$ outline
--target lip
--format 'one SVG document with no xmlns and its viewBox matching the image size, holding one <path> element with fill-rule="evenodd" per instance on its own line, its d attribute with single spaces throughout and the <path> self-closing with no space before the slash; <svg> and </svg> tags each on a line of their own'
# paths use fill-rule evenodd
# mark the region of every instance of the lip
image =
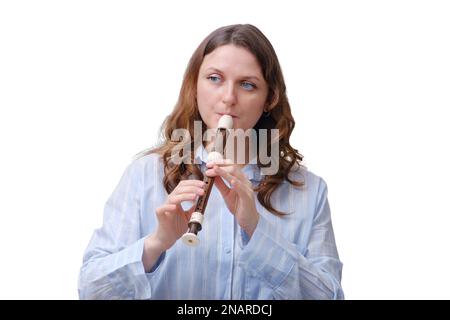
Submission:
<svg viewBox="0 0 450 320">
<path fill-rule="evenodd" d="M 225 115 L 229 115 L 233 117 L 231 118 L 238 118 L 236 115 L 224 113 L 216 113 L 221 116 Z"/>
</svg>

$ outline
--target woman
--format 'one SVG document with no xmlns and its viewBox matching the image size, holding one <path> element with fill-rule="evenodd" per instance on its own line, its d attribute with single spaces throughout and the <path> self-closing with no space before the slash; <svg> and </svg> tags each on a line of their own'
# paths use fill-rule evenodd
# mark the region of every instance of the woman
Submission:
<svg viewBox="0 0 450 320">
<path fill-rule="evenodd" d="M 191 58 L 185 74 L 178 102 L 162 126 L 163 140 L 158 147 L 144 153 L 129 165 L 113 193 L 105 205 L 103 226 L 95 232 L 86 250 L 79 278 L 79 294 L 82 299 L 339 299 L 344 298 L 340 283 L 342 269 L 335 243 L 327 197 L 327 186 L 323 180 L 300 165 L 302 157 L 288 142 L 295 124 L 287 98 L 283 76 L 275 51 L 262 32 L 252 25 L 232 25 L 216 29 L 201 43 Z M 234 155 L 225 161 L 206 162 L 207 154 L 211 149 L 211 143 L 202 143 L 196 148 L 194 142 L 199 136 L 194 123 L 201 123 L 202 131 L 216 128 L 219 118 L 225 114 L 232 116 L 234 129 L 277 129 L 277 136 L 267 140 L 267 148 L 272 151 L 272 161 L 277 163 L 276 171 L 269 174 L 263 172 L 268 167 L 262 163 L 259 143 L 255 162 L 251 153 L 249 143 L 245 144 L 245 163 L 238 163 Z M 186 232 L 193 209 L 185 204 L 205 194 L 203 176 L 216 177 L 204 217 L 203 230 L 199 232 L 200 244 L 192 249 L 178 240 Z M 173 138 L 176 129 L 185 129 L 187 133 L 182 142 Z"/>
</svg>

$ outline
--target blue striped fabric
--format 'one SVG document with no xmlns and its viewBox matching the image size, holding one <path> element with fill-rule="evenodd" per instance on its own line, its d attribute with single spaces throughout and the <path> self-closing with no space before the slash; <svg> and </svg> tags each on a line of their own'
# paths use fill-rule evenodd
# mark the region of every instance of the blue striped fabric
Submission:
<svg viewBox="0 0 450 320">
<path fill-rule="evenodd" d="M 145 273 L 141 259 L 145 237 L 156 229 L 155 209 L 166 201 L 167 194 L 163 186 L 163 165 L 159 155 L 151 154 L 131 162 L 105 205 L 102 227 L 94 231 L 84 255 L 79 277 L 79 298 L 84 299 L 343 299 L 344 295 L 340 284 L 342 267 L 336 247 L 327 197 L 327 187 L 323 179 L 301 167 L 291 174 L 292 178 L 305 181 L 306 186 L 298 189 L 285 181 L 272 195 L 272 205 L 288 214 L 281 217 L 274 216 L 256 201 L 260 218 L 251 240 L 240 228 L 227 208 L 218 190 L 214 187 L 210 196 L 203 224 L 203 230 L 199 232 L 200 244 L 196 247 L 187 247 L 180 240 L 160 257 L 150 273 Z M 257 184 L 262 176 L 259 168 L 252 163 L 242 169 L 252 183 Z M 206 151 L 202 147 L 197 150 L 196 158 L 202 162 L 201 169 L 205 170 Z"/>
</svg>

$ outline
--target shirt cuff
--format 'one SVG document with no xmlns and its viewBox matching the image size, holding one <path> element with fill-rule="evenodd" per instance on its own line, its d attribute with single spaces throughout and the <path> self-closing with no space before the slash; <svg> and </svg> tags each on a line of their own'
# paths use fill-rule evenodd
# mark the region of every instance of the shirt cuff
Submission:
<svg viewBox="0 0 450 320">
<path fill-rule="evenodd" d="M 125 266 L 129 265 L 133 265 L 134 275 L 145 273 L 144 267 L 142 262 L 142 258 L 144 246 L 145 236 L 134 243 L 116 253 L 116 265 L 114 269 L 119 269 Z"/>
<path fill-rule="evenodd" d="M 119 274 L 113 273 L 112 276 L 126 277 L 128 281 L 122 281 L 116 282 L 119 286 L 125 283 L 129 286 L 131 279 L 125 274 L 128 273 L 134 278 L 134 285 L 130 288 L 122 288 L 127 295 L 134 295 L 134 299 L 148 299 L 151 295 L 151 289 L 147 279 L 142 259 L 145 237 L 143 237 L 137 241 L 116 254 L 114 269 L 119 270 Z"/>
<path fill-rule="evenodd" d="M 244 269 L 248 275 L 259 278 L 270 284 L 273 289 L 277 288 L 291 271 L 298 259 L 298 252 L 293 248 L 293 245 L 283 238 L 282 234 L 275 232 L 276 228 L 262 215 L 260 215 L 258 223 L 250 240 L 245 232 L 241 228 L 241 239 L 244 246 L 240 256 L 238 265 Z"/>
</svg>

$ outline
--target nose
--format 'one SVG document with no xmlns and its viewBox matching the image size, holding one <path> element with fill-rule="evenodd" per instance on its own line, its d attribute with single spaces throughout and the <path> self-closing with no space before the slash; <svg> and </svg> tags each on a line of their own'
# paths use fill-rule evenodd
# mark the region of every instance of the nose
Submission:
<svg viewBox="0 0 450 320">
<path fill-rule="evenodd" d="M 222 100 L 223 103 L 228 106 L 232 106 L 236 104 L 237 100 L 234 84 L 230 82 L 227 83 L 227 84 L 223 86 L 224 90 Z"/>
</svg>

